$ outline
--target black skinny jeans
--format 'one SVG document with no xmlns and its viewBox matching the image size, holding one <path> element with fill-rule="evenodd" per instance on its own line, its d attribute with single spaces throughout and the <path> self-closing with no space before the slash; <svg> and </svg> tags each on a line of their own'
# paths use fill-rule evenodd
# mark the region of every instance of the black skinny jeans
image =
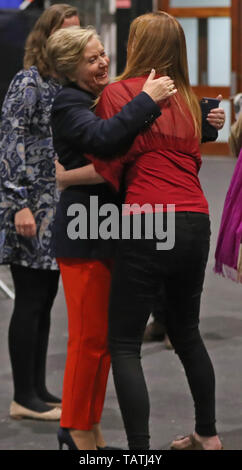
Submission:
<svg viewBox="0 0 242 470">
<path fill-rule="evenodd" d="M 205 214 L 186 212 L 176 213 L 176 233 L 174 249 L 167 251 L 157 251 L 155 240 L 120 240 L 112 281 L 109 317 L 109 339 L 114 380 L 118 398 L 130 449 L 149 449 L 149 399 L 141 363 L 140 353 L 143 335 L 150 312 L 159 288 L 163 283 L 165 290 L 167 303 L 166 318 L 166 328 L 175 350 L 183 364 L 194 401 L 196 421 L 195 429 L 201 436 L 211 436 L 216 434 L 215 421 L 215 380 L 213 367 L 199 332 L 199 319 L 200 301 L 209 249 L 210 229 L 209 217 Z"/>
</svg>

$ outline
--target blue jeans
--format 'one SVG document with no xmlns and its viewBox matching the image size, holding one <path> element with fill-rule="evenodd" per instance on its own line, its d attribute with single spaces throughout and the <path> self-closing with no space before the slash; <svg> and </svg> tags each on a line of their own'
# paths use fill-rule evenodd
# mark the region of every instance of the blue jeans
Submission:
<svg viewBox="0 0 242 470">
<path fill-rule="evenodd" d="M 112 281 L 109 314 L 109 339 L 114 381 L 130 449 L 149 449 L 149 399 L 141 363 L 140 353 L 143 335 L 151 309 L 160 287 L 164 286 L 167 304 L 166 315 L 166 330 L 175 350 L 183 364 L 194 402 L 196 421 L 195 428 L 198 434 L 205 436 L 216 435 L 215 420 L 215 380 L 213 367 L 199 332 L 199 321 L 200 301 L 209 249 L 210 231 L 209 217 L 205 214 L 190 212 L 177 212 L 175 221 L 176 234 L 174 248 L 168 251 L 156 250 L 156 239 L 120 240 L 115 263 Z M 144 234 L 144 219 L 142 219 L 142 230 Z"/>
</svg>

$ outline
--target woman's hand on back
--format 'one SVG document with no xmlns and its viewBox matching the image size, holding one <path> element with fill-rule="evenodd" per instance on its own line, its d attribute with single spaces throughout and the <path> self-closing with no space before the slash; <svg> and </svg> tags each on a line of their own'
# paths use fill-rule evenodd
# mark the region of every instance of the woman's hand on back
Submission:
<svg viewBox="0 0 242 470">
<path fill-rule="evenodd" d="M 146 92 L 153 100 L 157 103 L 174 95 L 177 91 L 175 87 L 174 82 L 169 76 L 163 76 L 156 79 L 155 78 L 156 71 L 153 68 L 148 78 L 144 84 L 142 91 Z"/>
<path fill-rule="evenodd" d="M 68 187 L 68 184 L 65 184 L 64 180 L 64 176 L 66 172 L 65 167 L 61 165 L 57 159 L 56 158 L 55 163 L 56 175 L 57 187 L 59 191 L 62 191 Z"/>
</svg>

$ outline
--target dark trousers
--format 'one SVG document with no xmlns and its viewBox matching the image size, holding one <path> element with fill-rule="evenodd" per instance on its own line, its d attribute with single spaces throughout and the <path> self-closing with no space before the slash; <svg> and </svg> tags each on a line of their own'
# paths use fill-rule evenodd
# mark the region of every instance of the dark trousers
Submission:
<svg viewBox="0 0 242 470">
<path fill-rule="evenodd" d="M 167 251 L 156 251 L 156 240 L 121 240 L 119 247 L 112 280 L 109 315 L 109 340 L 114 380 L 120 407 L 128 439 L 129 449 L 149 449 L 149 399 L 141 364 L 140 351 L 145 327 L 160 286 L 164 285 L 166 296 L 166 326 L 168 335 L 184 367 L 195 405 L 196 431 L 203 436 L 215 435 L 215 381 L 213 367 L 199 332 L 199 319 L 200 301 L 209 249 L 210 223 L 207 214 L 185 212 L 176 214 L 176 235 L 174 249 Z"/>
<path fill-rule="evenodd" d="M 166 304 L 166 297 L 165 293 L 164 286 L 160 286 L 162 287 L 159 289 L 155 299 L 154 300 L 154 304 L 152 309 L 152 313 L 154 320 L 164 327 L 164 331 L 165 330 L 166 312 L 167 307 Z"/>
<path fill-rule="evenodd" d="M 13 313 L 10 324 L 9 331 L 9 349 L 14 381 L 14 400 L 23 406 L 29 406 L 33 399 L 37 397 L 47 402 L 48 396 L 45 383 L 46 369 L 46 359 L 48 344 L 50 325 L 50 313 L 58 288 L 59 272 L 50 270 L 34 269 L 13 264 L 11 269 L 15 290 L 15 300 Z"/>
</svg>

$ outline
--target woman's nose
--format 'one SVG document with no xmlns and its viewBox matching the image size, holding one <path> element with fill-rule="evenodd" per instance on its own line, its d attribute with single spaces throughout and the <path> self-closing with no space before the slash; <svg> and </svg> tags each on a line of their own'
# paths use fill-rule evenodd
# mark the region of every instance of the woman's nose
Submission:
<svg viewBox="0 0 242 470">
<path fill-rule="evenodd" d="M 102 67 L 106 67 L 108 64 L 108 59 L 105 57 L 100 57 L 100 60 L 99 65 Z"/>
</svg>

